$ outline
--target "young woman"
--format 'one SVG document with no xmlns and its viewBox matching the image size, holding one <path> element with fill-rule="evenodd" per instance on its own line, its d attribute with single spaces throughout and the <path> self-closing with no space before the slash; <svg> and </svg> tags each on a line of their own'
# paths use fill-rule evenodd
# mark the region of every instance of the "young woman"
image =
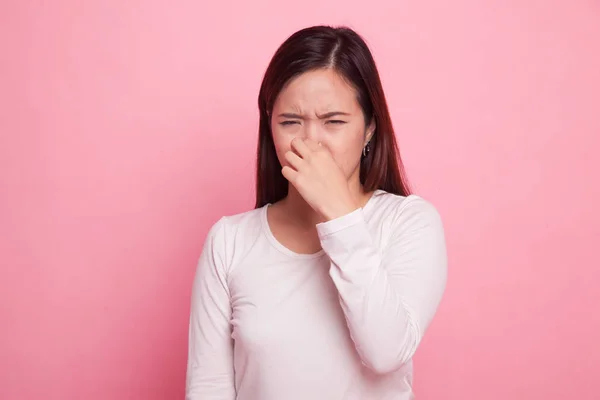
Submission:
<svg viewBox="0 0 600 400">
<path fill-rule="evenodd" d="M 412 399 L 412 357 L 439 304 L 446 285 L 446 246 L 441 218 L 432 204 L 410 192 L 405 181 L 386 100 L 372 55 L 360 36 L 350 29 L 318 26 L 297 31 L 280 46 L 267 68 L 258 98 L 260 118 L 257 169 L 257 197 L 255 210 L 222 218 L 210 230 L 199 261 L 192 294 L 186 398 L 190 400 L 273 400 Z"/>
</svg>

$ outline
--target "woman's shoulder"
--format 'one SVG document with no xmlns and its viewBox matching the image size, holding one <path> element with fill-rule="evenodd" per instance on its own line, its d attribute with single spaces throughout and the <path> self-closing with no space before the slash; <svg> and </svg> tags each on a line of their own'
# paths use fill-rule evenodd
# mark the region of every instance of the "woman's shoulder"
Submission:
<svg viewBox="0 0 600 400">
<path fill-rule="evenodd" d="M 436 206 L 429 200 L 417 194 L 400 195 L 380 190 L 374 194 L 374 203 L 377 213 L 394 224 L 415 224 L 435 222 L 441 222 L 441 215 Z"/>
<path fill-rule="evenodd" d="M 217 219 L 210 227 L 205 240 L 205 246 L 211 246 L 213 250 L 220 255 L 227 265 L 232 264 L 241 255 L 246 253 L 247 249 L 251 248 L 257 239 L 261 237 L 263 229 L 265 207 L 259 208 L 233 214 L 224 215 Z"/>
<path fill-rule="evenodd" d="M 230 239 L 239 236 L 251 237 L 262 229 L 264 207 L 262 207 L 242 212 L 223 215 L 211 226 L 209 234 L 220 235 L 222 239 Z"/>
</svg>

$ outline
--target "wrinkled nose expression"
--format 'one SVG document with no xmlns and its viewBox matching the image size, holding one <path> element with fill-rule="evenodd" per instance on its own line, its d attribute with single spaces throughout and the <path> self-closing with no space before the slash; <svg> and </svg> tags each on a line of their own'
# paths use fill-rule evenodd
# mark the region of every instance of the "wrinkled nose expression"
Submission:
<svg viewBox="0 0 600 400">
<path fill-rule="evenodd" d="M 284 155 L 290 148 L 290 141 L 296 137 L 320 142 L 329 149 L 338 165 L 348 174 L 360 161 L 360 156 L 365 140 L 365 120 L 354 89 L 332 69 L 323 69 L 307 72 L 289 82 L 280 93 L 274 105 L 271 121 L 271 128 L 278 157 L 282 166 L 286 164 Z"/>
</svg>

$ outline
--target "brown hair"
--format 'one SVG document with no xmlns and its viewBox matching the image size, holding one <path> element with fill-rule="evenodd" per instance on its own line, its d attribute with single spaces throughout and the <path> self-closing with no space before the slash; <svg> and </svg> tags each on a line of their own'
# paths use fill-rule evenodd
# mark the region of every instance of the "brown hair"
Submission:
<svg viewBox="0 0 600 400">
<path fill-rule="evenodd" d="M 357 99 L 362 109 L 367 126 L 373 119 L 377 127 L 369 143 L 370 151 L 362 158 L 360 166 L 360 181 L 366 191 L 381 189 L 391 193 L 406 196 L 410 191 L 400 157 L 386 100 L 374 59 L 367 45 L 359 34 L 347 27 L 314 26 L 300 30 L 293 34 L 278 48 L 266 70 L 260 89 L 258 98 L 259 114 L 259 136 L 257 153 L 256 208 L 279 201 L 288 195 L 288 182 L 281 173 L 281 165 L 278 161 L 270 127 L 270 118 L 276 98 L 287 83 L 292 79 L 307 71 L 323 68 L 333 68 L 353 86 L 357 92 Z"/>
</svg>

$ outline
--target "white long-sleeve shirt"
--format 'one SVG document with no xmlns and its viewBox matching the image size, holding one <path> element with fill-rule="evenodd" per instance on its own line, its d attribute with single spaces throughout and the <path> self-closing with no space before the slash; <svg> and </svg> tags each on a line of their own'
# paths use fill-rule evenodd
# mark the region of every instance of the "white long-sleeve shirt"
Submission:
<svg viewBox="0 0 600 400">
<path fill-rule="evenodd" d="M 438 212 L 429 202 L 415 195 L 404 197 L 378 190 L 364 207 L 342 217 L 316 225 L 323 250 L 314 254 L 298 254 L 283 246 L 271 233 L 267 220 L 267 206 L 236 215 L 221 218 L 209 231 L 197 268 L 192 294 L 186 390 L 187 400 L 384 400 L 408 400 L 414 398 L 412 387 L 412 357 L 441 300 L 446 285 L 447 265 L 444 231 Z"/>
</svg>

